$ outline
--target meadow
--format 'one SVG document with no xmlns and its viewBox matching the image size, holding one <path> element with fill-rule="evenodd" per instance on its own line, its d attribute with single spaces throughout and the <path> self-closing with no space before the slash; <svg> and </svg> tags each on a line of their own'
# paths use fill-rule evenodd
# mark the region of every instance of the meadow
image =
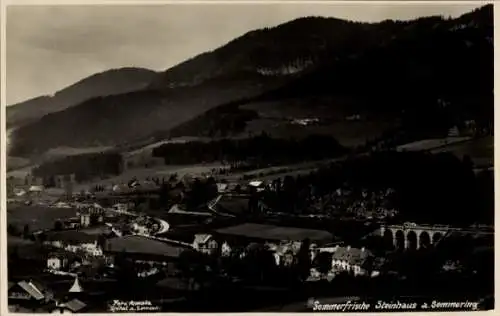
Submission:
<svg viewBox="0 0 500 316">
<path fill-rule="evenodd" d="M 7 210 L 7 221 L 9 225 L 13 225 L 22 230 L 25 225 L 29 226 L 30 231 L 35 231 L 39 230 L 50 229 L 54 227 L 54 221 L 61 220 L 76 216 L 75 210 L 70 208 L 53 208 L 38 206 L 32 206 L 20 205 L 18 206 L 9 206 Z"/>
</svg>

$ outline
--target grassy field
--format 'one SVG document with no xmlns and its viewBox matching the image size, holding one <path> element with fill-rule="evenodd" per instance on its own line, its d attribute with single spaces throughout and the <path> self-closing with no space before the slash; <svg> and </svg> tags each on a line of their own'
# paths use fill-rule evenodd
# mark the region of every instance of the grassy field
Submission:
<svg viewBox="0 0 500 316">
<path fill-rule="evenodd" d="M 24 225 L 28 225 L 31 231 L 54 228 L 54 222 L 59 219 L 64 219 L 76 216 L 76 213 L 74 209 L 66 208 L 52 208 L 36 206 L 19 206 L 15 207 L 9 207 L 7 210 L 7 222 L 19 228 L 23 229 Z"/>
<path fill-rule="evenodd" d="M 270 135 L 279 138 L 300 138 L 309 135 L 316 134 L 327 135 L 335 137 L 341 145 L 348 147 L 353 147 L 365 144 L 367 140 L 378 136 L 387 130 L 397 126 L 396 122 L 373 121 L 338 121 L 327 125 L 317 126 L 308 126 L 294 125 L 284 121 L 277 120 L 266 118 L 251 121 L 247 123 L 247 127 L 244 133 L 256 135 L 260 134 L 264 131 Z"/>
<path fill-rule="evenodd" d="M 13 170 L 7 172 L 7 177 L 11 177 L 24 179 L 28 174 L 31 174 L 32 170 L 35 167 L 32 165 L 30 165 L 19 169 Z"/>
<path fill-rule="evenodd" d="M 124 157 L 132 156 L 146 152 L 149 153 L 155 148 L 162 145 L 167 144 L 183 143 L 195 141 L 207 141 L 207 139 L 198 137 L 191 137 L 188 136 L 184 137 L 180 137 L 167 140 L 158 141 L 153 143 L 148 143 L 147 145 L 141 146 L 139 147 L 141 148 L 135 148 L 129 151 L 124 153 Z"/>
<path fill-rule="evenodd" d="M 51 160 L 61 158 L 68 156 L 71 156 L 85 154 L 96 153 L 106 151 L 113 148 L 109 146 L 100 146 L 98 147 L 84 147 L 80 148 L 68 147 L 59 147 L 51 149 L 44 153 L 41 160 Z"/>
<path fill-rule="evenodd" d="M 466 155 L 470 156 L 472 160 L 477 167 L 490 167 L 494 165 L 494 136 L 489 136 L 481 138 L 477 139 L 473 139 L 469 141 L 455 144 L 451 144 L 437 149 L 432 151 L 434 153 L 444 152 L 448 152 L 452 153 L 461 159 Z"/>
<path fill-rule="evenodd" d="M 171 174 L 176 173 L 179 179 L 185 175 L 199 175 L 211 172 L 211 168 L 218 168 L 223 166 L 219 163 L 210 163 L 212 164 L 188 165 L 179 166 L 173 165 L 165 165 L 152 168 L 139 168 L 129 169 L 124 172 L 121 175 L 105 179 L 82 183 L 75 186 L 75 190 L 87 189 L 89 186 L 93 186 L 97 184 L 102 185 L 125 183 L 129 182 L 131 179 L 144 180 L 147 178 L 156 177 L 162 178 L 163 177 L 168 178 Z"/>
<path fill-rule="evenodd" d="M 34 244 L 34 242 L 30 240 L 15 236 L 8 235 L 7 242 L 8 247 L 12 247 L 21 246 L 30 245 Z"/>
<path fill-rule="evenodd" d="M 8 156 L 7 159 L 7 169 L 10 170 L 14 170 L 23 168 L 29 166 L 30 162 L 29 159 L 18 157 Z"/>
<path fill-rule="evenodd" d="M 372 115 L 366 110 L 371 107 L 365 101 L 349 97 L 336 96 L 332 97 L 299 98 L 275 102 L 269 102 L 253 103 L 242 106 L 243 109 L 253 110 L 259 112 L 259 118 L 248 122 L 244 134 L 259 134 L 264 131 L 272 136 L 281 138 L 302 137 L 312 134 L 321 134 L 333 136 L 344 146 L 348 147 L 357 146 L 365 143 L 369 139 L 379 136 L 385 131 L 399 125 L 398 120 L 385 117 L 381 119 Z M 306 118 L 318 118 L 329 122 L 323 125 L 313 126 L 314 125 L 305 126 L 290 124 L 290 120 Z M 354 115 L 360 115 L 360 121 L 348 121 L 348 117 Z"/>
<path fill-rule="evenodd" d="M 438 150 L 441 148 L 459 144 L 472 140 L 470 137 L 451 137 L 447 138 L 426 139 L 417 141 L 405 144 L 397 147 L 397 151 L 415 151 Z"/>
</svg>

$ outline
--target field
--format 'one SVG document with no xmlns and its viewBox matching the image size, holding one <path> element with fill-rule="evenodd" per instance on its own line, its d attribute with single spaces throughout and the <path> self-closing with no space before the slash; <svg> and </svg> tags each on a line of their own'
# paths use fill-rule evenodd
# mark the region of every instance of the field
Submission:
<svg viewBox="0 0 500 316">
<path fill-rule="evenodd" d="M 8 247 L 17 247 L 21 246 L 30 245 L 34 244 L 34 242 L 30 240 L 15 236 L 11 236 L 9 235 L 7 239 L 7 243 Z"/>
<path fill-rule="evenodd" d="M 14 170 L 14 169 L 7 172 L 7 177 L 11 177 L 24 179 L 27 175 L 31 173 L 34 166 L 32 165 L 24 167 L 17 169 Z"/>
<path fill-rule="evenodd" d="M 454 144 L 442 147 L 432 151 L 434 153 L 444 152 L 448 152 L 452 153 L 461 159 L 467 154 L 472 160 L 477 167 L 490 167 L 494 165 L 494 136 L 489 136 L 483 138 L 470 140 L 470 141 Z"/>
<path fill-rule="evenodd" d="M 51 149 L 45 152 L 42 157 L 42 160 L 51 160 L 61 158 L 68 156 L 71 156 L 85 154 L 96 153 L 106 151 L 113 148 L 108 146 L 103 146 L 99 147 L 84 147 L 80 148 L 68 147 L 59 147 Z"/>
<path fill-rule="evenodd" d="M 113 147 L 89 147 L 83 148 L 61 147 L 57 147 L 49 150 L 39 157 L 39 159 L 31 161 L 26 158 L 9 156 L 7 159 L 7 164 L 8 176 L 20 177 L 24 177 L 31 172 L 31 169 L 37 164 L 42 162 L 49 161 L 70 156 L 93 153 L 102 152 L 110 149 Z"/>
<path fill-rule="evenodd" d="M 274 137 L 281 138 L 301 138 L 305 136 L 315 134 L 334 136 L 342 146 L 349 147 L 354 147 L 365 144 L 367 140 L 378 136 L 387 130 L 395 127 L 397 123 L 373 121 L 357 121 L 352 122 L 346 121 L 342 121 L 334 122 L 330 124 L 321 126 L 306 126 L 294 125 L 287 122 L 270 119 L 257 119 L 247 123 L 246 134 L 260 135 L 263 131 Z"/>
<path fill-rule="evenodd" d="M 76 214 L 74 209 L 66 208 L 52 208 L 36 206 L 19 206 L 15 207 L 9 207 L 7 210 L 7 222 L 21 229 L 26 225 L 29 225 L 30 231 L 33 231 L 45 229 L 50 229 L 54 227 L 54 222 L 59 219 L 74 217 Z"/>
<path fill-rule="evenodd" d="M 183 143 L 195 141 L 206 141 L 206 139 L 197 137 L 177 137 L 179 138 L 174 138 L 169 140 L 165 140 L 159 141 L 152 143 L 147 143 L 149 144 L 142 146 L 138 146 L 141 148 L 135 148 L 128 152 L 124 153 L 124 157 L 133 156 L 139 154 L 143 154 L 144 152 L 148 153 L 148 154 L 152 152 L 153 149 L 157 147 L 165 144 L 176 143 Z"/>
<path fill-rule="evenodd" d="M 453 145 L 460 144 L 464 142 L 470 141 L 472 139 L 469 137 L 448 137 L 450 138 L 445 138 L 429 139 L 421 140 L 405 144 L 397 147 L 397 151 L 419 151 L 434 150 Z"/>
<path fill-rule="evenodd" d="M 163 177 L 168 178 L 171 174 L 176 173 L 179 179 L 185 175 L 200 175 L 204 173 L 210 173 L 212 169 L 222 167 L 222 165 L 218 163 L 213 163 L 211 164 L 189 165 L 180 166 L 170 165 L 165 165 L 152 168 L 143 168 L 129 169 L 120 175 L 106 179 L 93 181 L 89 183 L 82 183 L 75 186 L 75 190 L 79 190 L 86 189 L 90 186 L 99 184 L 100 185 L 127 183 L 134 178 L 138 180 L 145 180 L 146 178 L 157 177 L 161 178 Z"/>
<path fill-rule="evenodd" d="M 397 119 L 385 117 L 381 119 L 369 113 L 366 109 L 370 109 L 370 105 L 362 100 L 345 97 L 319 97 L 317 98 L 301 98 L 275 102 L 254 103 L 245 105 L 241 108 L 257 111 L 260 119 L 249 121 L 243 134 L 247 135 L 250 133 L 256 135 L 264 131 L 272 136 L 281 138 L 302 137 L 312 134 L 323 134 L 335 137 L 342 146 L 352 147 L 364 144 L 366 140 L 380 135 L 385 131 L 400 125 Z M 316 118 L 325 120 L 325 124 L 302 126 L 289 123 L 291 119 L 311 119 Z M 347 118 L 354 115 L 360 115 L 359 120 L 348 120 Z"/>
<path fill-rule="evenodd" d="M 14 170 L 26 167 L 30 164 L 30 162 L 27 158 L 9 156 L 7 158 L 7 169 L 10 170 Z"/>
</svg>

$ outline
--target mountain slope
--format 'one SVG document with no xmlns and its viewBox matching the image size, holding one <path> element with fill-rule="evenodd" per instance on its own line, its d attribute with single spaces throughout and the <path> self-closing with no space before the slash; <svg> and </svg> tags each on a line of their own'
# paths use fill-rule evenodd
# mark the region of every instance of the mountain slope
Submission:
<svg viewBox="0 0 500 316">
<path fill-rule="evenodd" d="M 285 120 L 294 113 L 293 108 L 303 108 L 297 113 L 316 113 L 315 117 L 332 118 L 337 126 L 374 123 L 383 126 L 389 120 L 398 121 L 402 118 L 406 128 L 413 129 L 432 135 L 445 131 L 452 125 L 458 125 L 467 120 L 476 120 L 481 127 L 491 126 L 493 115 L 493 25 L 492 6 L 487 6 L 455 19 L 445 19 L 441 17 L 422 18 L 411 22 L 385 21 L 377 25 L 365 24 L 365 28 L 375 28 L 374 34 L 390 34 L 376 45 L 349 55 L 324 61 L 317 67 L 313 67 L 302 75 L 276 90 L 265 93 L 259 97 L 234 104 L 232 109 L 223 106 L 219 112 L 209 112 L 172 130 L 173 135 L 206 136 L 218 131 L 227 130 L 227 117 L 233 117 L 237 107 L 258 112 L 243 122 L 239 119 L 246 115 L 238 115 L 237 128 L 233 129 L 234 134 L 239 134 L 243 125 L 260 125 L 262 129 L 274 130 L 277 117 Z M 337 121 L 354 113 L 362 114 L 372 120 L 355 123 Z M 268 120 L 266 128 L 259 117 L 268 117 L 271 112 L 274 120 Z M 344 137 L 345 130 L 331 128 L 327 130 Z M 316 19 L 300 19 L 290 23 L 310 23 Z M 367 137 L 377 137 L 371 134 L 374 129 L 367 129 Z M 319 23 L 326 21 L 320 18 L 315 21 Z M 245 134 L 256 130 L 246 130 Z"/>
<path fill-rule="evenodd" d="M 205 118 L 216 119 L 222 116 L 225 125 L 231 125 L 236 115 L 238 133 L 244 126 L 240 119 L 258 119 L 259 115 L 248 113 L 242 116 L 229 110 L 229 117 L 221 112 L 211 112 L 208 116 L 203 113 L 219 106 L 237 107 L 244 103 L 251 103 L 256 108 L 269 106 L 269 101 L 280 104 L 285 117 L 287 103 L 292 102 L 308 109 L 310 97 L 350 100 L 348 105 L 325 103 L 332 114 L 342 107 L 365 110 L 384 119 L 387 115 L 409 117 L 414 124 L 426 125 L 443 119 L 484 118 L 492 113 L 493 51 L 493 31 L 492 6 L 487 6 L 456 19 L 436 17 L 423 18 L 412 21 L 386 21 L 379 23 L 359 23 L 330 18 L 311 17 L 298 19 L 273 28 L 250 32 L 213 51 L 199 55 L 154 77 L 147 89 L 119 95 L 90 99 L 76 106 L 46 116 L 13 132 L 12 154 L 22 156 L 37 154 L 58 146 L 78 147 L 122 144 L 173 130 L 176 136 L 191 135 L 218 135 L 218 122 L 204 123 Z M 452 105 L 445 109 L 438 104 L 437 99 L 443 99 Z M 228 135 L 227 126 L 222 134 Z"/>
<path fill-rule="evenodd" d="M 9 155 L 25 157 L 41 154 L 50 149 L 61 146 L 78 147 L 87 147 L 117 145 L 131 141 L 142 139 L 157 131 L 167 130 L 205 111 L 222 103 L 244 96 L 254 96 L 261 93 L 261 84 L 265 86 L 273 86 L 273 82 L 266 82 L 266 78 L 244 75 L 242 77 L 220 78 L 209 81 L 200 86 L 161 90 L 143 90 L 130 93 L 90 99 L 76 106 L 57 112 L 46 115 L 36 122 L 23 126 L 12 133 L 12 144 Z"/>
<path fill-rule="evenodd" d="M 94 97 L 119 94 L 144 89 L 153 79 L 158 73 L 147 69 L 139 68 L 121 68 L 110 70 L 90 76 L 76 83 L 57 92 L 52 96 L 42 96 L 20 103 L 9 106 L 6 111 L 7 117 L 7 126 L 10 127 L 36 120 L 49 113 L 60 111 Z"/>
</svg>

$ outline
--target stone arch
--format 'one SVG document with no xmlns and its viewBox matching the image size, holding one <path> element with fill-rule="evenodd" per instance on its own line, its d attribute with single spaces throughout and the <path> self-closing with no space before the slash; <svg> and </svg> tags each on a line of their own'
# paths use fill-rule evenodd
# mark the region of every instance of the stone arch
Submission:
<svg viewBox="0 0 500 316">
<path fill-rule="evenodd" d="M 418 237 L 416 232 L 412 230 L 407 232 L 407 243 L 408 247 L 407 248 L 411 250 L 415 250 L 418 249 L 419 245 L 418 244 Z"/>
<path fill-rule="evenodd" d="M 420 248 L 428 248 L 430 247 L 432 242 L 429 233 L 426 231 L 422 231 L 420 234 L 419 238 Z"/>
<path fill-rule="evenodd" d="M 401 250 L 406 248 L 406 242 L 404 232 L 401 230 L 397 230 L 395 234 L 395 245 L 398 250 Z"/>
<path fill-rule="evenodd" d="M 435 232 L 432 236 L 432 244 L 436 244 L 437 243 L 442 239 L 443 235 L 443 234 L 439 232 Z"/>
<path fill-rule="evenodd" d="M 386 248 L 393 249 L 394 247 L 395 242 L 392 230 L 388 229 L 386 229 L 383 233 L 383 244 L 384 248 Z"/>
</svg>

